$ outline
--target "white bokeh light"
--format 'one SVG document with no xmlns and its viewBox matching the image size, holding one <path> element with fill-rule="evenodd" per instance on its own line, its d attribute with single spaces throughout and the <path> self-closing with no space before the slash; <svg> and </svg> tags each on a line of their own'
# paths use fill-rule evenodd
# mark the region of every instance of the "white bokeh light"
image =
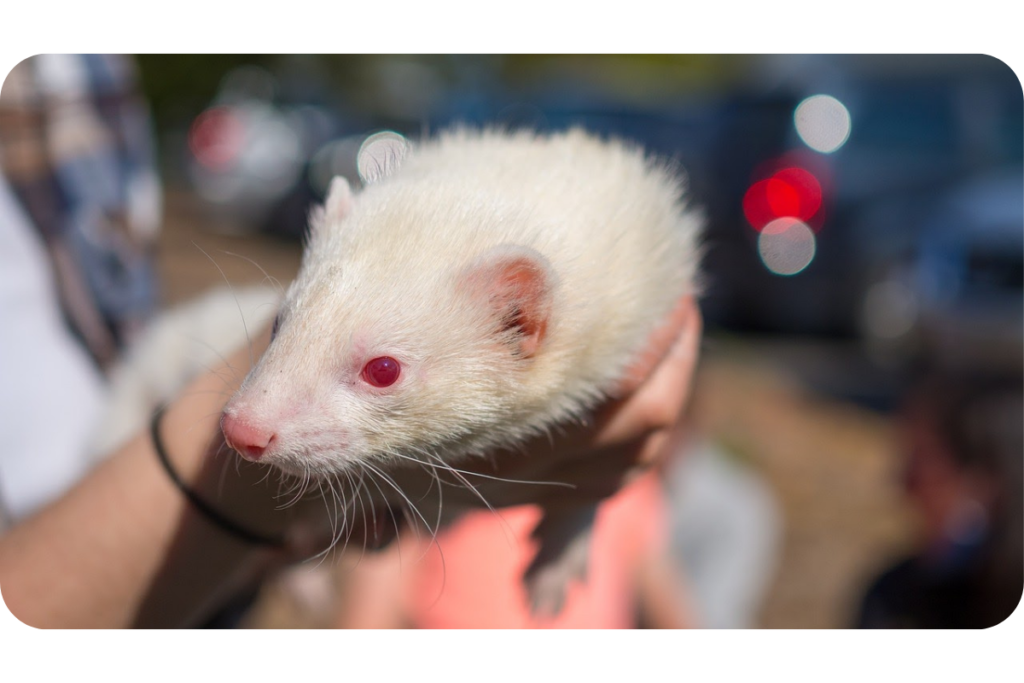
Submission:
<svg viewBox="0 0 1024 683">
<path fill-rule="evenodd" d="M 897 280 L 887 280 L 875 284 L 869 289 L 865 297 L 863 314 L 866 327 L 873 336 L 882 339 L 897 339 L 911 332 L 918 315 L 918 303 L 916 295 L 906 284 Z"/>
<path fill-rule="evenodd" d="M 828 95 L 814 95 L 803 100 L 797 107 L 794 113 L 794 123 L 797 131 L 803 142 L 816 151 L 823 153 L 830 153 L 839 149 L 848 140 L 851 130 L 851 119 L 848 109 L 837 99 Z"/>
<path fill-rule="evenodd" d="M 814 258 L 816 250 L 816 238 L 814 233 L 805 223 L 793 218 L 779 218 L 767 224 L 761 232 L 758 241 L 758 249 L 764 265 L 774 274 L 787 276 L 797 274 L 806 268 Z"/>
<path fill-rule="evenodd" d="M 357 157 L 357 167 L 359 175 L 364 184 L 370 184 L 388 175 L 396 169 L 404 158 L 409 148 L 409 144 L 405 137 L 394 131 L 382 131 L 369 136 L 360 147 Z"/>
</svg>

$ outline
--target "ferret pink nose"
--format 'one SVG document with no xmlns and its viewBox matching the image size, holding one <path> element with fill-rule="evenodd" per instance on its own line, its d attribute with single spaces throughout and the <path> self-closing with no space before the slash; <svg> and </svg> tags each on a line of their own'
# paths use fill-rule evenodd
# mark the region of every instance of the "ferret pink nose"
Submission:
<svg viewBox="0 0 1024 683">
<path fill-rule="evenodd" d="M 251 461 L 258 461 L 264 454 L 267 447 L 276 436 L 273 432 L 254 425 L 250 422 L 230 413 L 225 412 L 222 416 L 221 423 L 222 432 L 229 447 L 233 448 L 244 458 Z"/>
</svg>

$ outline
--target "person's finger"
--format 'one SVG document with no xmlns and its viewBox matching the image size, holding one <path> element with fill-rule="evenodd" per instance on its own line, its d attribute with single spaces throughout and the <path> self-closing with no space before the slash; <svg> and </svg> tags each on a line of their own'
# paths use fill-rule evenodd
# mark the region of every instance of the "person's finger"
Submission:
<svg viewBox="0 0 1024 683">
<path fill-rule="evenodd" d="M 597 445 L 622 442 L 670 428 L 678 421 L 689 398 L 692 377 L 699 355 L 702 321 L 699 311 L 691 298 L 683 308 L 681 320 L 682 326 L 672 345 L 660 363 L 629 399 L 619 404 L 613 409 L 605 409 L 595 418 L 599 431 L 595 441 Z"/>
</svg>

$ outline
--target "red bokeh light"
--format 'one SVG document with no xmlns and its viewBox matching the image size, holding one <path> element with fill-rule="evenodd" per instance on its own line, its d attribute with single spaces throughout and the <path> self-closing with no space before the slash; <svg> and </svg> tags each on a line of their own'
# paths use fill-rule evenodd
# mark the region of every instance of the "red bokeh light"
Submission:
<svg viewBox="0 0 1024 683">
<path fill-rule="evenodd" d="M 743 211 L 748 221 L 755 230 L 760 231 L 770 222 L 779 218 L 795 218 L 810 224 L 819 213 L 822 207 L 822 188 L 816 177 L 807 170 L 797 167 L 786 167 L 775 172 L 768 178 L 754 183 L 743 197 Z"/>
<path fill-rule="evenodd" d="M 189 150 L 202 165 L 214 170 L 222 170 L 230 166 L 237 158 L 243 143 L 243 126 L 238 117 L 227 107 L 215 107 L 205 111 L 197 117 L 190 128 L 188 139 Z"/>
</svg>

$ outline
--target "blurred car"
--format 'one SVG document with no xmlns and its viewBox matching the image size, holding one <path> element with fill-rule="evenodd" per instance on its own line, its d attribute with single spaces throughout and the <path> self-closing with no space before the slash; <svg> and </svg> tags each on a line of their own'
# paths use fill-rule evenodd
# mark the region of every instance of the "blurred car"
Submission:
<svg viewBox="0 0 1024 683">
<path fill-rule="evenodd" d="M 759 172 L 750 178 L 750 191 L 783 169 L 796 167 L 810 174 L 820 184 L 820 207 L 810 223 L 814 248 L 802 270 L 793 273 L 775 272 L 759 252 L 761 228 L 744 215 L 746 246 L 735 244 L 729 278 L 735 280 L 729 308 L 728 326 L 750 331 L 857 337 L 862 333 L 862 304 L 868 289 L 878 283 L 879 273 L 922 239 L 921 232 L 933 229 L 932 210 L 948 192 L 1003 165 L 1021 164 L 1024 123 L 1020 83 L 1010 69 L 994 58 L 979 56 L 924 57 L 913 59 L 855 56 L 803 56 L 788 60 L 793 78 L 780 88 L 797 94 L 790 114 L 789 135 L 781 158 L 765 158 Z M 816 149 L 815 131 L 801 130 L 807 103 L 826 96 L 834 102 L 834 112 L 822 118 L 820 131 L 828 133 L 845 124 L 845 136 L 838 137 L 834 145 Z M 781 207 L 801 190 L 790 183 L 779 186 L 774 203 L 781 214 L 794 210 Z"/>
<path fill-rule="evenodd" d="M 385 83 L 391 106 L 364 111 L 358 121 L 334 103 L 274 97 L 265 73 L 243 71 L 228 78 L 210 107 L 197 118 L 189 134 L 192 184 L 212 208 L 240 226 L 297 236 L 304 231 L 309 205 L 321 200 L 331 175 L 342 174 L 358 186 L 355 157 L 367 133 L 387 127 L 410 137 L 458 123 L 559 130 L 579 124 L 597 133 L 625 137 L 683 165 L 693 201 L 706 214 L 704 315 L 709 327 L 741 332 L 838 336 L 851 340 L 864 334 L 863 306 L 867 293 L 930 226 L 929 213 L 947 190 L 1003 164 L 1021 163 L 1023 103 L 1018 79 L 1002 62 L 985 56 L 924 56 L 917 58 L 803 55 L 786 57 L 787 79 L 752 73 L 746 85 L 694 95 L 632 100 L 588 83 L 559 77 L 530 87 L 504 82 L 493 63 L 468 57 L 456 61 L 470 75 L 449 82 L 408 59 L 374 75 Z M 822 120 L 826 132 L 846 123 L 838 142 L 824 146 L 800 129 L 810 103 L 826 94 L 838 105 Z"/>
<path fill-rule="evenodd" d="M 892 262 L 866 290 L 860 310 L 860 332 L 871 354 L 890 365 L 926 362 L 967 369 L 1018 372 L 1024 369 L 1024 172 L 1018 167 L 989 174 L 963 183 L 938 200 L 909 252 Z"/>
<path fill-rule="evenodd" d="M 1012 71 L 997 60 L 982 56 L 924 57 L 916 60 L 851 56 L 798 56 L 787 62 L 791 78 L 752 78 L 748 86 L 698 97 L 660 99 L 645 105 L 631 104 L 575 83 L 554 83 L 534 92 L 511 92 L 492 84 L 489 91 L 447 98 L 448 107 L 433 115 L 432 128 L 462 121 L 558 130 L 574 125 L 634 140 L 659 155 L 679 160 L 686 171 L 691 197 L 706 213 L 704 313 L 709 326 L 744 332 L 859 338 L 862 333 L 861 307 L 868 288 L 874 285 L 880 271 L 908 249 L 928 227 L 927 214 L 948 189 L 998 166 L 1021 161 L 1022 122 L 1020 85 Z M 821 113 L 818 132 L 809 129 L 808 103 L 829 99 L 833 109 Z M 837 136 L 829 145 L 821 137 Z"/>
<path fill-rule="evenodd" d="M 297 102 L 281 101 L 274 76 L 260 67 L 246 66 L 227 73 L 212 103 L 193 120 L 188 132 L 188 178 L 196 193 L 219 218 L 217 224 L 225 231 L 262 231 L 297 238 L 305 229 L 309 206 L 320 196 L 309 184 L 307 171 L 310 156 L 338 133 L 341 123 L 336 109 L 316 102 Z"/>
<path fill-rule="evenodd" d="M 557 82 L 536 91 L 518 92 L 502 89 L 492 83 L 488 92 L 458 93 L 431 117 L 430 128 L 437 129 L 456 123 L 556 131 L 579 126 L 599 135 L 614 136 L 640 144 L 649 152 L 679 163 L 684 171 L 690 200 L 705 215 L 705 287 L 701 304 L 706 323 L 713 327 L 741 328 L 761 319 L 758 307 L 765 304 L 755 295 L 761 276 L 757 252 L 742 214 L 742 196 L 761 165 L 784 154 L 793 110 L 798 101 L 790 92 L 749 93 L 745 92 L 714 93 L 698 98 L 672 98 L 648 104 L 630 103 L 579 84 Z M 769 317 L 777 325 L 786 318 L 784 314 Z"/>
</svg>

